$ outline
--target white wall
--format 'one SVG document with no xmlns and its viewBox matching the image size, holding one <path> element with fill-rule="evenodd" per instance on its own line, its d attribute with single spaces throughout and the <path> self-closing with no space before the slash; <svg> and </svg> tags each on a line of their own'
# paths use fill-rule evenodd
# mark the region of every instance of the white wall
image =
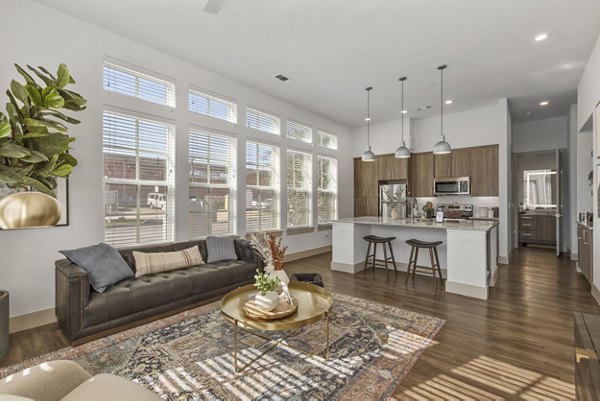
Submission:
<svg viewBox="0 0 600 401">
<path fill-rule="evenodd" d="M 578 199 L 578 187 L 577 178 L 578 174 L 577 167 L 578 162 L 577 157 L 577 105 L 573 104 L 570 108 L 568 119 L 568 162 L 569 166 L 568 183 L 568 189 L 566 194 L 569 198 L 569 219 L 566 220 L 570 227 L 570 237 L 571 259 L 577 260 L 578 245 L 577 234 Z"/>
<path fill-rule="evenodd" d="M 561 149 L 566 149 L 568 146 L 568 116 L 561 116 L 552 118 L 516 123 L 512 125 L 513 139 L 512 152 L 517 153 Z"/>
<path fill-rule="evenodd" d="M 3 43 L 0 65 L 0 81 L 7 87 L 11 79 L 19 78 L 12 63 L 40 65 L 53 69 L 62 61 L 68 65 L 78 83 L 75 89 L 88 99 L 88 109 L 76 116 L 84 122 L 70 131 L 76 139 L 72 152 L 81 161 L 70 178 L 70 225 L 65 227 L 8 231 L 0 231 L 0 252 L 2 259 L 0 270 L 0 287 L 11 292 L 11 317 L 54 307 L 54 261 L 60 257 L 58 250 L 85 246 L 101 242 L 104 237 L 102 166 L 102 111 L 105 105 L 139 111 L 173 121 L 176 126 L 177 192 L 176 241 L 187 240 L 187 164 L 188 156 L 187 133 L 190 125 L 229 132 L 238 138 L 238 171 L 244 168 L 245 138 L 263 139 L 281 145 L 283 153 L 292 142 L 288 139 L 249 130 L 245 126 L 242 112 L 238 126 L 190 113 L 186 110 L 188 86 L 192 84 L 235 99 L 239 110 L 244 110 L 247 105 L 257 106 L 275 113 L 283 119 L 289 117 L 326 131 L 339 135 L 339 214 L 342 218 L 353 214 L 353 200 L 351 195 L 353 186 L 351 137 L 349 129 L 328 119 L 276 99 L 261 92 L 128 39 L 29 0 L 8 0 L 3 3 L 3 32 L 19 32 Z M 102 65 L 104 56 L 115 58 L 174 79 L 177 86 L 177 108 L 173 109 L 102 91 Z M 286 237 L 290 253 L 324 246 L 331 243 L 328 231 Z M 243 233 L 245 228 L 241 205 L 237 210 L 240 218 L 238 232 Z M 48 26 L 50 20 L 52 25 L 51 38 L 45 39 L 42 27 Z M 239 191 L 238 206 L 245 203 L 245 191 Z M 297 147 L 318 152 L 308 145 L 293 144 Z M 24 29 L 24 15 L 29 27 L 40 27 L 35 29 Z M 244 184 L 244 174 L 237 174 L 241 177 L 238 185 Z M 282 180 L 285 187 L 285 173 Z"/>
<path fill-rule="evenodd" d="M 578 131 L 581 131 L 583 127 L 591 118 L 595 108 L 600 100 L 600 35 L 591 54 L 579 84 L 578 87 L 578 113 L 577 123 Z"/>
<path fill-rule="evenodd" d="M 372 150 L 376 155 L 394 153 L 396 149 L 400 146 L 401 138 L 401 119 L 378 124 L 372 124 L 370 128 L 370 142 Z M 353 156 L 360 156 L 366 150 L 367 144 L 367 125 L 352 129 L 353 142 L 352 147 L 352 152 Z M 413 144 L 412 131 L 415 120 L 405 117 L 404 120 L 404 138 L 406 145 L 411 151 L 415 152 Z"/>
<path fill-rule="evenodd" d="M 577 134 L 577 211 L 579 212 L 592 211 L 593 203 L 592 195 L 593 191 L 588 178 L 589 173 L 592 172 L 593 162 L 593 153 L 592 149 L 593 143 L 593 136 L 591 131 L 585 131 Z"/>
</svg>

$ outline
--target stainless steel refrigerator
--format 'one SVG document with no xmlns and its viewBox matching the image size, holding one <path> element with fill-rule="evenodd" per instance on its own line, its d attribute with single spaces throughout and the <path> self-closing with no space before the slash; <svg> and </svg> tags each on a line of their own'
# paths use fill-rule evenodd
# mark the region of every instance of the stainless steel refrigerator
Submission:
<svg viewBox="0 0 600 401">
<path fill-rule="evenodd" d="M 397 209 L 401 218 L 407 217 L 407 181 L 402 180 L 400 181 L 379 181 L 379 216 L 384 217 L 390 217 L 393 204 L 397 202 Z"/>
</svg>

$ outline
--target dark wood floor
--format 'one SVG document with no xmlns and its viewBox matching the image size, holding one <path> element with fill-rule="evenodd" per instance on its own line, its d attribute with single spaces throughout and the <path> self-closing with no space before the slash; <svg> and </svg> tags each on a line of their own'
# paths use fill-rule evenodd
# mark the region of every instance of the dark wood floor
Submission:
<svg viewBox="0 0 600 401">
<path fill-rule="evenodd" d="M 488 302 L 450 294 L 435 289 L 431 278 L 422 276 L 404 285 L 404 273 L 387 275 L 384 270 L 353 275 L 330 271 L 331 254 L 325 254 L 285 264 L 289 274 L 303 271 L 320 272 L 328 290 L 408 309 L 446 319 L 447 323 L 396 392 L 395 397 L 399 399 L 574 399 L 573 327 L 572 312 L 577 311 L 600 314 L 600 308 L 590 294 L 590 286 L 567 258 L 556 258 L 551 250 L 535 249 L 521 249 L 514 254 L 513 262 L 507 266 L 501 265 L 497 285 L 491 289 Z M 68 342 L 54 324 L 11 335 L 11 350 L 8 356 L 0 360 L 1 367 L 66 346 Z"/>
</svg>

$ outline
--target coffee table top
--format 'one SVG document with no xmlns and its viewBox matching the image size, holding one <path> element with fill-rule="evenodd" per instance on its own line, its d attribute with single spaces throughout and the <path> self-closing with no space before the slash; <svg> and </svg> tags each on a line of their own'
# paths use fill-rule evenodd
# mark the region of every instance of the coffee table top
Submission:
<svg viewBox="0 0 600 401">
<path fill-rule="evenodd" d="M 289 289 L 291 296 L 298 301 L 298 307 L 297 312 L 290 316 L 281 319 L 268 321 L 250 319 L 244 312 L 243 307 L 246 300 L 254 293 L 259 293 L 252 283 L 236 289 L 226 294 L 222 299 L 220 303 L 220 307 L 223 317 L 233 324 L 235 320 L 239 326 L 243 328 L 250 328 L 258 330 L 275 331 L 293 329 L 303 327 L 321 320 L 330 312 L 333 304 L 333 297 L 328 291 L 318 286 L 312 284 L 300 282 L 289 282 Z"/>
</svg>

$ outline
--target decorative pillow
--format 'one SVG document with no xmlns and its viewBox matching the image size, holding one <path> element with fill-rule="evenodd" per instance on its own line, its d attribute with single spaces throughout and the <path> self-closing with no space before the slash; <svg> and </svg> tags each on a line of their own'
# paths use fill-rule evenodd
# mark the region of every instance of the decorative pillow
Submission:
<svg viewBox="0 0 600 401">
<path fill-rule="evenodd" d="M 221 237 L 208 236 L 206 239 L 207 251 L 207 263 L 230 260 L 236 260 L 238 259 L 237 255 L 235 251 L 234 241 L 234 237 L 231 236 Z"/>
<path fill-rule="evenodd" d="M 88 273 L 89 278 L 92 288 L 96 291 L 100 293 L 104 292 L 107 288 L 125 279 L 133 277 L 134 273 L 117 250 L 110 246 L 104 243 L 88 247 L 71 250 L 64 250 L 58 251 L 73 263 L 79 266 Z"/>
<path fill-rule="evenodd" d="M 180 269 L 204 264 L 201 254 L 197 245 L 190 248 L 179 251 L 171 252 L 160 252 L 146 253 L 135 251 L 132 252 L 135 261 L 136 271 L 135 276 L 138 277 L 150 274 Z"/>
</svg>

